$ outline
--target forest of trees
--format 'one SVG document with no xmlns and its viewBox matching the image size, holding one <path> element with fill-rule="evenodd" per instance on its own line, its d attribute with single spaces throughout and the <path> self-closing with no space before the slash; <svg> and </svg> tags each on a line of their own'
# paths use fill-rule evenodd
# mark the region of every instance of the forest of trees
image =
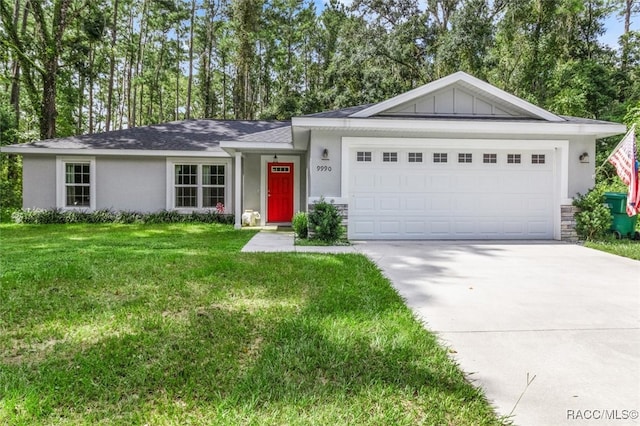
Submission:
<svg viewBox="0 0 640 426">
<path fill-rule="evenodd" d="M 640 32 L 630 31 L 630 24 L 640 11 L 640 0 L 354 0 L 348 8 L 336 0 L 328 0 L 321 11 L 309 0 L 0 0 L 0 141 L 2 145 L 63 136 L 99 132 L 189 118 L 250 119 L 286 119 L 295 115 L 380 101 L 460 69 L 555 113 L 630 123 L 640 120 Z M 614 15 L 623 31 L 617 46 L 604 46 L 599 40 L 604 31 L 604 21 Z M 2 182 L 18 182 L 19 160 L 2 157 Z"/>
</svg>

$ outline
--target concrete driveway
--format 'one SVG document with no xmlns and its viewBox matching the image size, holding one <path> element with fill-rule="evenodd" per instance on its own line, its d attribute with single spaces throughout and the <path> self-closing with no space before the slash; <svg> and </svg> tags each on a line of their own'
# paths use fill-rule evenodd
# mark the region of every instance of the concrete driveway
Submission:
<svg viewBox="0 0 640 426">
<path fill-rule="evenodd" d="M 515 425 L 616 425 L 639 424 L 640 396 L 640 262 L 611 255 L 577 245 L 528 242 L 403 242 L 358 242 L 356 248 L 376 262 L 428 329 L 437 333 L 472 381 L 483 389 L 499 415 L 510 415 Z"/>
</svg>

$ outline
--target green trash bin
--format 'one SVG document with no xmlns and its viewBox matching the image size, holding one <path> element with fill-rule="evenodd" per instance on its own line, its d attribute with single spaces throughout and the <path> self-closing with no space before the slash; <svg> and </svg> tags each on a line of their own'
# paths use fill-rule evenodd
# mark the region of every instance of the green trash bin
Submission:
<svg viewBox="0 0 640 426">
<path fill-rule="evenodd" d="M 635 231 L 637 220 L 637 215 L 629 217 L 626 212 L 627 195 L 623 193 L 608 192 L 604 194 L 605 202 L 611 211 L 613 217 L 610 229 L 618 239 L 625 237 L 632 239 L 640 239 L 640 232 Z"/>
</svg>

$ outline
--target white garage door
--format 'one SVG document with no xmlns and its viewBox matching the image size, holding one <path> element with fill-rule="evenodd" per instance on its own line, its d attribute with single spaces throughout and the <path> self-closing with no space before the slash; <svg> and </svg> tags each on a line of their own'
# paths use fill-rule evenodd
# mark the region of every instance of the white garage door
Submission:
<svg viewBox="0 0 640 426">
<path fill-rule="evenodd" d="M 553 239 L 554 162 L 553 151 L 440 149 L 354 148 L 350 150 L 349 185 L 349 237 L 353 239 Z"/>
</svg>

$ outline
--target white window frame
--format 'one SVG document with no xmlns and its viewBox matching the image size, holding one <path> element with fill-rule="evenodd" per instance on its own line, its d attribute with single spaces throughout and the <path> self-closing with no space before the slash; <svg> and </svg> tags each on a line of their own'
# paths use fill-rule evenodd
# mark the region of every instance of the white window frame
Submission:
<svg viewBox="0 0 640 426">
<path fill-rule="evenodd" d="M 382 152 L 382 162 L 385 163 L 398 163 L 399 161 L 398 152 L 394 151 L 386 151 Z"/>
<path fill-rule="evenodd" d="M 215 158 L 208 159 L 198 158 L 179 158 L 168 158 L 166 164 L 166 173 L 167 177 L 166 186 L 166 210 L 174 210 L 183 213 L 190 213 L 196 211 L 216 211 L 216 207 L 203 207 L 203 188 L 211 185 L 203 185 L 203 177 L 202 173 L 203 167 L 207 165 L 214 166 L 225 166 L 224 177 L 225 181 L 224 188 L 224 205 L 225 213 L 230 213 L 234 211 L 231 204 L 233 187 L 232 189 L 231 181 L 232 177 L 231 172 L 231 159 Z M 197 207 L 176 207 L 175 198 L 176 194 L 175 173 L 175 165 L 197 165 Z"/>
<path fill-rule="evenodd" d="M 498 157 L 497 153 L 483 153 L 483 164 L 497 164 L 498 162 Z"/>
<path fill-rule="evenodd" d="M 522 154 L 520 153 L 508 153 L 507 156 L 507 164 L 510 165 L 518 165 L 522 164 Z"/>
<path fill-rule="evenodd" d="M 432 153 L 432 162 L 435 164 L 447 164 L 448 162 L 449 157 L 447 152 L 436 152 Z"/>
<path fill-rule="evenodd" d="M 63 210 L 95 211 L 96 207 L 96 162 L 95 157 L 75 156 L 58 156 L 56 159 L 56 207 Z M 89 206 L 70 206 L 66 205 L 66 164 L 89 164 Z"/>
<path fill-rule="evenodd" d="M 410 151 L 412 152 L 408 152 L 407 158 L 407 162 L 413 164 L 423 163 L 424 156 L 422 152 Z"/>
</svg>

